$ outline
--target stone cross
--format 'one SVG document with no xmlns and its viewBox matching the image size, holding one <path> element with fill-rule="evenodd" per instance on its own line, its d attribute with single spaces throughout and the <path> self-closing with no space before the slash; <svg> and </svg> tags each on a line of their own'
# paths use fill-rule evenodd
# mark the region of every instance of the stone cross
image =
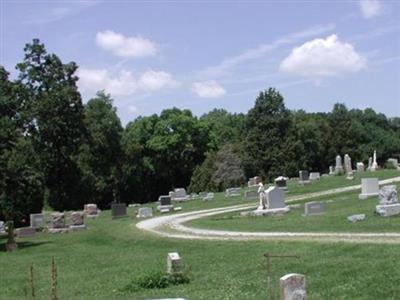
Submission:
<svg viewBox="0 0 400 300">
<path fill-rule="evenodd" d="M 301 274 L 292 273 L 284 276 L 280 278 L 280 300 L 307 300 L 306 287 L 306 281 L 305 276 Z"/>
</svg>

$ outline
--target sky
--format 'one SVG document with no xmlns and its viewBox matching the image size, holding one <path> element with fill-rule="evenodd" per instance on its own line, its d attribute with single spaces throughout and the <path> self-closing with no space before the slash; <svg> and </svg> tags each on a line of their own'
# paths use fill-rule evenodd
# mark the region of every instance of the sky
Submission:
<svg viewBox="0 0 400 300">
<path fill-rule="evenodd" d="M 23 60 L 23 45 L 38 37 L 49 53 L 55 53 L 65 63 L 73 61 L 78 64 L 78 86 L 85 103 L 102 89 L 111 94 L 123 125 L 140 115 L 147 116 L 174 107 L 188 109 L 199 116 L 215 108 L 223 108 L 231 112 L 246 112 L 252 107 L 259 92 L 272 86 L 281 92 L 289 109 L 303 109 L 309 112 L 331 111 L 335 102 L 345 103 L 348 108 L 364 109 L 369 107 L 390 117 L 400 116 L 400 1 L 365 0 L 361 1 L 119 1 L 36 1 L 0 0 L 0 62 L 14 79 L 18 74 L 14 66 Z"/>
</svg>

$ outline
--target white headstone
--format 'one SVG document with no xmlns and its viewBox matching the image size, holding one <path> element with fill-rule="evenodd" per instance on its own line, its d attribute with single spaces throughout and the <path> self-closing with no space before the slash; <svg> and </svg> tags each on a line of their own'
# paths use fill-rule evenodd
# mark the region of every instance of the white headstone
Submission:
<svg viewBox="0 0 400 300">
<path fill-rule="evenodd" d="M 143 208 L 139 208 L 138 211 L 137 218 L 146 218 L 151 217 L 153 216 L 153 212 L 151 207 L 141 207 Z"/>
<path fill-rule="evenodd" d="M 30 226 L 34 228 L 44 228 L 46 225 L 45 221 L 45 217 L 44 214 L 40 213 L 36 213 L 38 214 L 30 214 Z"/>
<path fill-rule="evenodd" d="M 280 300 L 307 300 L 306 285 L 306 280 L 304 275 L 292 273 L 293 274 L 288 274 L 280 278 Z"/>
<path fill-rule="evenodd" d="M 310 202 L 305 203 L 305 211 L 304 216 L 308 216 L 321 215 L 325 213 L 324 204 L 325 203 L 314 201 Z"/>
<path fill-rule="evenodd" d="M 172 274 L 181 272 L 181 258 L 178 252 L 172 252 L 167 254 L 167 272 L 168 274 Z"/>
<path fill-rule="evenodd" d="M 318 172 L 311 172 L 309 176 L 309 179 L 312 180 L 316 180 L 320 179 L 320 173 Z"/>
<path fill-rule="evenodd" d="M 362 162 L 357 162 L 356 166 L 357 170 L 357 172 L 364 172 L 364 163 Z"/>
<path fill-rule="evenodd" d="M 335 173 L 336 174 L 341 174 L 343 173 L 343 169 L 342 160 L 340 155 L 337 155 L 336 158 Z"/>
<path fill-rule="evenodd" d="M 359 194 L 359 199 L 365 199 L 369 197 L 376 196 L 378 196 L 379 192 L 379 183 L 378 178 L 362 178 L 361 183 L 361 194 Z"/>
</svg>

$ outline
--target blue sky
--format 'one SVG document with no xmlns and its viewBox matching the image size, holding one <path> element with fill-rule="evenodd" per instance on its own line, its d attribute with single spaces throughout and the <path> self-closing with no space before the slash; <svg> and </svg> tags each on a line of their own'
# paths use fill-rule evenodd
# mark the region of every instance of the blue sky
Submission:
<svg viewBox="0 0 400 300">
<path fill-rule="evenodd" d="M 120 117 L 124 124 L 140 115 L 149 115 L 170 107 L 187 108 L 200 115 L 216 107 L 233 112 L 247 112 L 253 105 L 258 92 L 269 87 L 275 87 L 283 94 L 287 108 L 311 111 L 330 111 L 334 102 L 343 102 L 350 108 L 372 108 L 389 116 L 400 116 L 400 1 L 360 1 L 145 1 L 13 1 L 1 0 L 1 63 L 15 76 L 14 66 L 22 60 L 24 44 L 38 37 L 50 52 L 57 54 L 64 62 L 75 61 L 79 66 L 79 88 L 85 101 L 94 96 L 97 90 L 104 89 L 112 95 Z"/>
</svg>

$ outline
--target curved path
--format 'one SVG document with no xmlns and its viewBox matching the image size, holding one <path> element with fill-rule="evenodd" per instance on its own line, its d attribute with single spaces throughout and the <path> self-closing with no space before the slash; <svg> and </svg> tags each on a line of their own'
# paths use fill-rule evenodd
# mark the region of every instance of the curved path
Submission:
<svg viewBox="0 0 400 300">
<path fill-rule="evenodd" d="M 162 236 L 172 238 L 212 240 L 266 240 L 270 239 L 277 240 L 299 240 L 335 242 L 339 241 L 361 243 L 400 243 L 400 233 L 362 233 L 318 232 L 248 232 L 201 229 L 193 228 L 183 225 L 186 222 L 205 217 L 229 212 L 245 210 L 255 208 L 255 205 L 243 204 L 233 206 L 209 209 L 152 218 L 136 223 L 137 228 Z M 361 188 L 360 184 L 352 186 L 339 188 L 297 196 L 290 197 L 285 201 L 288 203 L 301 200 L 309 199 L 321 196 L 328 195 L 357 190 Z M 393 183 L 400 181 L 400 177 L 393 178 L 380 181 L 380 185 Z"/>
</svg>

